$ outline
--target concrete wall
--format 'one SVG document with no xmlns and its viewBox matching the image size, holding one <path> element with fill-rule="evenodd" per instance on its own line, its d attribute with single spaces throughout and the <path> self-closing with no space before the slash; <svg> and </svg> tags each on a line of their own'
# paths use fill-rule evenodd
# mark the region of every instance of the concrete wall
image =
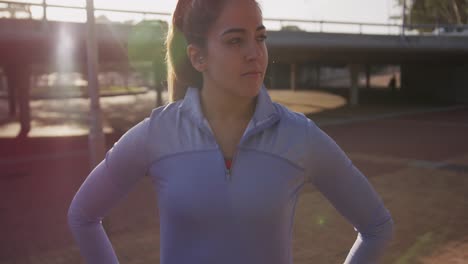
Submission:
<svg viewBox="0 0 468 264">
<path fill-rule="evenodd" d="M 443 65 L 431 64 L 427 65 L 419 64 L 401 65 L 401 73 L 402 91 L 411 99 L 424 102 L 459 103 L 468 103 L 468 65 Z"/>
</svg>

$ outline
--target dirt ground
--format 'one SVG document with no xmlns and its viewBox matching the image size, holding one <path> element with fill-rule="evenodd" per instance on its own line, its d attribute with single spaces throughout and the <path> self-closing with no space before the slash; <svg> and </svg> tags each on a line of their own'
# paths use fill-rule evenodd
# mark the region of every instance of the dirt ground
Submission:
<svg viewBox="0 0 468 264">
<path fill-rule="evenodd" d="M 453 264 L 468 263 L 468 138 L 468 107 L 441 108 L 430 106 L 363 105 L 356 108 L 344 107 L 345 99 L 334 95 L 312 92 L 280 95 L 273 92 L 271 97 L 295 109 L 315 108 L 309 116 L 344 149 L 356 165 L 366 176 L 383 199 L 395 220 L 395 236 L 381 263 L 391 264 L 419 263 L 426 264 Z M 29 138 L 20 140 L 14 138 L 16 124 L 11 122 L 0 124 L 0 264 L 53 263 L 83 263 L 66 226 L 66 210 L 72 197 L 88 172 L 87 137 L 81 132 L 86 130 L 86 102 L 77 100 L 65 102 L 41 100 L 33 103 L 35 125 Z M 355 231 L 312 186 L 306 186 L 301 194 L 295 217 L 293 251 L 295 264 L 324 263 L 342 263 L 356 236 Z M 121 263 L 159 263 L 159 231 L 156 198 L 148 179 L 143 179 L 111 214 L 104 223 Z M 130 125 L 145 116 L 152 107 L 150 95 L 112 98 L 103 103 L 106 119 L 108 146 Z M 66 130 L 58 130 L 53 127 L 66 127 Z M 61 137 L 53 136 L 54 133 L 62 133 Z"/>
</svg>

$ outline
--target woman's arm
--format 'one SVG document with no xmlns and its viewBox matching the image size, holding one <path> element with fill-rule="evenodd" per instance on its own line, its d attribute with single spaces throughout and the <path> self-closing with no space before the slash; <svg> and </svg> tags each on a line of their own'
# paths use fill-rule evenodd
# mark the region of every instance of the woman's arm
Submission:
<svg viewBox="0 0 468 264">
<path fill-rule="evenodd" d="M 147 139 L 148 123 L 150 122 L 146 119 L 128 131 L 107 153 L 105 158 L 88 176 L 74 197 L 69 208 L 68 215 L 69 226 L 78 245 L 81 253 L 87 263 L 119 263 L 111 244 L 102 226 L 102 219 L 117 202 L 126 195 L 137 180 L 146 174 L 147 166 L 147 153 L 145 145 L 145 140 Z"/>
<path fill-rule="evenodd" d="M 393 221 L 390 214 L 386 208 L 378 195 L 362 173 L 353 165 L 351 161 L 335 142 L 312 122 L 310 121 L 308 125 L 308 130 L 311 152 L 310 176 L 313 183 L 318 189 L 332 204 L 355 228 L 359 233 L 357 238 L 346 259 L 345 263 L 377 263 L 393 234 Z"/>
</svg>

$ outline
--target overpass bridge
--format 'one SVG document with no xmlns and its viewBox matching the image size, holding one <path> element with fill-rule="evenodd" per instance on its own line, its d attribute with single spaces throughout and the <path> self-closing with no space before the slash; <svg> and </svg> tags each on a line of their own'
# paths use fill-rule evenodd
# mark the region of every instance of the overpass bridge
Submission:
<svg viewBox="0 0 468 264">
<path fill-rule="evenodd" d="M 343 63 L 384 63 L 393 64 L 416 63 L 465 63 L 468 59 L 468 36 L 436 35 L 381 35 L 296 31 L 270 31 L 267 43 L 271 59 L 282 62 L 298 62 L 317 61 Z M 53 63 L 57 53 L 64 41 L 72 42 L 69 56 L 78 62 L 86 61 L 86 24 L 80 23 L 50 21 L 9 19 L 0 19 L 0 65 L 13 64 L 19 61 L 34 63 Z M 96 27 L 99 50 L 99 57 L 100 61 L 123 62 L 128 61 L 128 39 L 135 26 L 123 24 L 97 24 Z"/>
<path fill-rule="evenodd" d="M 465 63 L 468 58 L 468 36 L 434 35 L 380 35 L 295 31 L 286 31 L 270 31 L 267 44 L 271 58 L 277 61 L 286 62 L 297 62 L 318 61 L 344 63 L 354 62 L 359 63 L 383 63 L 396 64 L 430 62 Z M 79 62 L 86 61 L 86 24 L 80 23 L 49 21 L 45 22 L 37 20 L 0 19 L 0 65 L 13 64 L 19 61 L 34 63 L 53 63 L 56 58 L 56 54 L 65 41 L 72 42 L 69 56 Z M 135 26 L 124 24 L 96 24 L 100 61 L 124 62 L 128 61 L 127 51 L 129 37 Z"/>
<path fill-rule="evenodd" d="M 271 61 L 290 65 L 290 87 L 295 90 L 298 67 L 304 63 L 348 65 L 351 75 L 350 104 L 358 104 L 359 93 L 357 81 L 357 74 L 371 64 L 398 64 L 401 68 L 402 87 L 414 95 L 429 94 L 451 101 L 468 102 L 468 36 L 422 35 L 382 35 L 293 31 L 270 31 L 267 43 Z M 58 56 L 62 56 L 61 60 L 73 61 L 76 70 L 86 75 L 86 41 L 87 37 L 86 24 L 78 23 L 26 19 L 0 19 L 0 65 L 6 78 L 9 91 L 10 109 L 11 114 L 15 114 L 16 100 L 19 104 L 20 118 L 28 127 L 29 109 L 29 77 L 38 69 L 53 71 L 60 67 Z M 134 26 L 122 24 L 96 24 L 99 60 L 100 64 L 129 66 L 128 41 Z M 64 46 L 69 48 L 64 50 Z"/>
</svg>

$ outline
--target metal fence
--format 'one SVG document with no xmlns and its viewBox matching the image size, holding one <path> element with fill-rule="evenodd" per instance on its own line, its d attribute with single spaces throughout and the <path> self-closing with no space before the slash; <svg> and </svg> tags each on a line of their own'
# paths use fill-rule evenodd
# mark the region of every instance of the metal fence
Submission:
<svg viewBox="0 0 468 264">
<path fill-rule="evenodd" d="M 264 18 L 265 23 L 269 29 L 313 32 L 336 33 L 369 34 L 404 35 L 439 35 L 468 36 L 468 25 L 440 24 L 409 24 L 405 25 L 398 23 L 375 23 L 336 21 L 318 20 L 298 19 L 280 18 Z M 67 2 L 73 2 L 77 4 L 51 4 L 44 0 L 30 0 L 0 1 L 0 18 L 2 13 L 9 14 L 14 16 L 15 12 L 24 13 L 28 14 L 30 19 L 39 19 L 45 22 L 51 20 L 48 16 L 48 11 L 53 9 L 66 10 L 73 10 L 78 12 L 82 12 L 81 20 L 86 20 L 86 3 L 82 0 L 70 0 Z M 166 12 L 160 12 L 144 10 L 125 10 L 106 8 L 94 8 L 95 15 L 100 14 L 106 16 L 113 14 L 125 14 L 133 18 L 125 22 L 128 24 L 135 24 L 143 20 L 154 19 L 161 19 L 169 22 L 172 13 Z M 98 18 L 97 23 L 121 23 L 124 21 L 100 21 Z M 32 12 L 34 8 L 37 12 Z M 40 13 L 39 15 L 32 13 Z"/>
</svg>

